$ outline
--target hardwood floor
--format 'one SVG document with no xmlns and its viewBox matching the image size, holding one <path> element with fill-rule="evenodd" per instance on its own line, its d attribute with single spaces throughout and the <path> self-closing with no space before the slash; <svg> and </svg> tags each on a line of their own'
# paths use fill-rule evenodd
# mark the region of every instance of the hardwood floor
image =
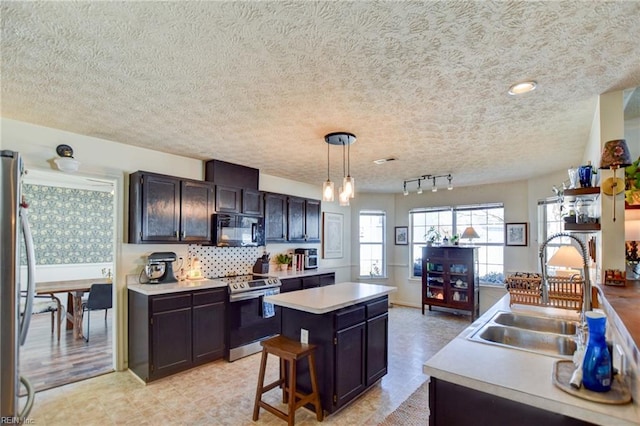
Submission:
<svg viewBox="0 0 640 426">
<path fill-rule="evenodd" d="M 75 382 L 114 371 L 112 356 L 113 352 L 112 335 L 112 310 L 108 310 L 106 322 L 103 311 L 96 311 L 91 313 L 91 320 L 90 341 L 86 343 L 85 339 L 74 340 L 72 330 L 66 330 L 63 321 L 60 342 L 57 341 L 56 333 L 51 334 L 51 317 L 49 313 L 33 315 L 25 344 L 20 349 L 20 374 L 29 379 L 37 392 Z M 85 317 L 84 327 L 86 330 L 87 322 Z"/>
</svg>

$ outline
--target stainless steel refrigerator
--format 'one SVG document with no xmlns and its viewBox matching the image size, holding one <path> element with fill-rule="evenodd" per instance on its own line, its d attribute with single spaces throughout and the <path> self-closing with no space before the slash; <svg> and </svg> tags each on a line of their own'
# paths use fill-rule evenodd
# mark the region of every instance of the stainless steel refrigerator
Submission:
<svg viewBox="0 0 640 426">
<path fill-rule="evenodd" d="M 32 407 L 35 394 L 30 382 L 19 374 L 19 362 L 20 348 L 25 342 L 31 316 L 35 289 L 35 261 L 33 245 L 27 217 L 27 206 L 22 197 L 22 179 L 24 172 L 23 162 L 19 153 L 3 149 L 0 153 L 0 174 L 2 179 L 0 185 L 0 240 L 2 247 L 0 251 L 0 413 L 3 419 L 10 423 L 24 420 L 28 415 Z M 20 238 L 24 238 L 26 253 L 28 275 L 24 307 L 24 312 L 20 312 L 21 285 L 20 280 Z M 26 388 L 27 396 L 21 410 L 19 396 L 21 383 Z"/>
</svg>

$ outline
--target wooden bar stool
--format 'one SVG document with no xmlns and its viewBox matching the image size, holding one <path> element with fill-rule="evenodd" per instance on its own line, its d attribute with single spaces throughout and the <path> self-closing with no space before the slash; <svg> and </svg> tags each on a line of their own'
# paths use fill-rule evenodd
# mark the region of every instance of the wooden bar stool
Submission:
<svg viewBox="0 0 640 426">
<path fill-rule="evenodd" d="M 263 348 L 253 415 L 254 422 L 258 420 L 260 407 L 287 421 L 289 426 L 295 424 L 295 411 L 306 404 L 310 403 L 314 405 L 318 422 L 323 420 L 323 414 L 318 391 L 315 367 L 315 353 L 316 345 L 301 343 L 280 335 L 261 342 Z M 308 359 L 312 393 L 308 394 L 301 394 L 296 387 L 296 369 L 297 361 L 305 357 Z M 278 386 L 283 388 L 283 402 L 288 403 L 288 414 L 262 400 L 262 394 Z M 272 354 L 280 358 L 280 378 L 265 386 L 264 380 L 268 354 Z"/>
</svg>

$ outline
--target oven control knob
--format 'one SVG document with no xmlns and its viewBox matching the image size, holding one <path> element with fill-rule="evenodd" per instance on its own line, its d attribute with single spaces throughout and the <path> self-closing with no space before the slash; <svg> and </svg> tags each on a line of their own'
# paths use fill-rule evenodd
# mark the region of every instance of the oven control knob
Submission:
<svg viewBox="0 0 640 426">
<path fill-rule="evenodd" d="M 236 289 L 238 288 L 238 285 L 237 284 L 233 284 L 233 288 Z"/>
<path fill-rule="evenodd" d="M 245 286 L 244 282 L 243 284 L 242 282 L 240 285 L 241 288 L 244 288 Z"/>
</svg>

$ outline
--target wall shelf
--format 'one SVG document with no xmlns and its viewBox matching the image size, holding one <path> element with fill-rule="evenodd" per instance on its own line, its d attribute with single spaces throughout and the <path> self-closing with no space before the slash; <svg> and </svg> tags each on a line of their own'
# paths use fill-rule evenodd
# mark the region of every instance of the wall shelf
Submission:
<svg viewBox="0 0 640 426">
<path fill-rule="evenodd" d="M 593 195 L 600 194 L 600 187 L 589 187 L 585 188 L 565 189 L 563 193 L 566 196 L 576 196 Z"/>
<path fill-rule="evenodd" d="M 600 223 L 579 223 L 581 224 L 573 223 L 565 223 L 564 226 L 565 231 L 581 231 L 583 232 L 600 231 L 601 227 Z"/>
</svg>

